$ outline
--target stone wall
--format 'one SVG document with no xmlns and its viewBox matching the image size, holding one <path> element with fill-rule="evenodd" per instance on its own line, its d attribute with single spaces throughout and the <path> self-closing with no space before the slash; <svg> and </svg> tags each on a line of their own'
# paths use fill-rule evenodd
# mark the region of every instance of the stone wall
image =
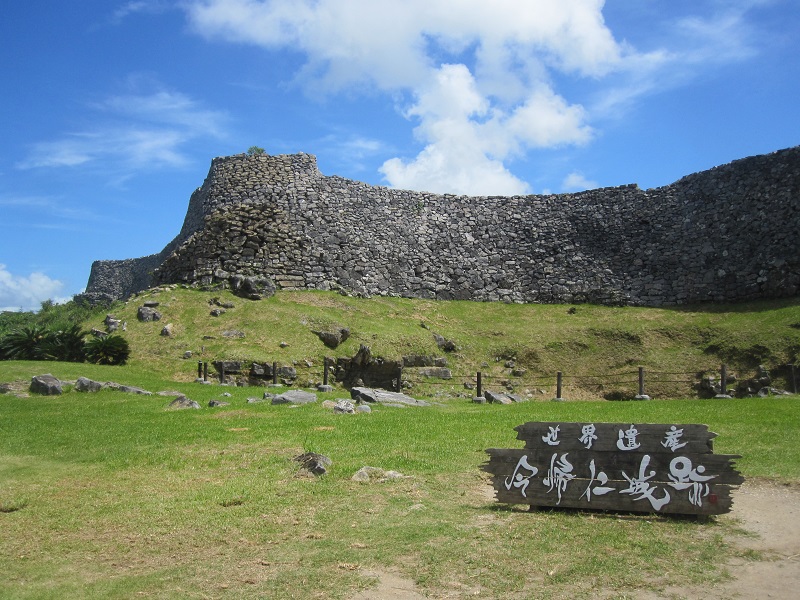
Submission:
<svg viewBox="0 0 800 600">
<path fill-rule="evenodd" d="M 467 197 L 390 189 L 320 174 L 313 155 L 235 156 L 214 159 L 204 184 L 192 195 L 183 228 L 176 239 L 159 255 L 128 261 L 101 261 L 94 264 L 87 291 L 107 293 L 120 297 L 154 283 L 179 282 L 207 284 L 224 283 L 234 275 L 271 277 L 280 289 L 344 289 L 361 294 L 486 301 L 623 304 L 656 306 L 797 296 L 800 291 L 800 151 L 799 147 L 741 160 L 686 177 L 668 186 L 644 191 L 633 185 L 593 190 L 575 194 L 498 197 Z M 153 273 L 149 279 L 140 277 L 142 271 Z"/>
</svg>

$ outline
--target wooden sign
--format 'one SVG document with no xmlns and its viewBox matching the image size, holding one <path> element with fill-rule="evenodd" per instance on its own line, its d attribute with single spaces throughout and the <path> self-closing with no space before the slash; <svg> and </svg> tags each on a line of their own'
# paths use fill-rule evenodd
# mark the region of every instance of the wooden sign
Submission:
<svg viewBox="0 0 800 600">
<path fill-rule="evenodd" d="M 529 422 L 515 428 L 518 439 L 525 442 L 524 449 L 487 449 L 490 459 L 482 468 L 491 474 L 498 502 L 527 504 L 533 507 L 559 507 L 673 514 L 713 515 L 729 512 L 732 504 L 731 493 L 744 479 L 731 463 L 740 455 L 713 455 L 713 439 L 717 434 L 708 431 L 707 425 L 689 424 L 637 424 L 546 422 Z"/>
</svg>

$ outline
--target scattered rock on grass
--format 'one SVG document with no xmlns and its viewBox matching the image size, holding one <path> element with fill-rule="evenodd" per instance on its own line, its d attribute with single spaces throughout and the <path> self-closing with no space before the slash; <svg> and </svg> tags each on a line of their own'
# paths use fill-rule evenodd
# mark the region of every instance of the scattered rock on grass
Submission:
<svg viewBox="0 0 800 600">
<path fill-rule="evenodd" d="M 271 401 L 272 404 L 289 404 L 298 405 L 316 402 L 317 398 L 316 394 L 300 390 L 289 390 L 273 397 Z"/>
<path fill-rule="evenodd" d="M 181 395 L 174 400 L 169 404 L 169 408 L 178 409 L 201 409 L 200 405 L 196 402 L 188 398 L 184 395 Z"/>
<path fill-rule="evenodd" d="M 329 457 L 313 452 L 308 452 L 294 457 L 293 461 L 300 463 L 302 469 L 316 476 L 324 475 L 327 471 L 327 468 L 331 466 L 332 462 Z"/>
<path fill-rule="evenodd" d="M 63 393 L 62 382 L 51 374 L 43 374 L 45 375 L 34 376 L 31 381 L 30 388 L 30 392 L 44 395 L 60 395 Z"/>
<path fill-rule="evenodd" d="M 388 471 L 378 468 L 369 466 L 365 466 L 355 473 L 352 478 L 353 481 L 375 483 L 383 483 L 391 480 L 405 478 L 409 477 L 395 471 Z"/>
</svg>

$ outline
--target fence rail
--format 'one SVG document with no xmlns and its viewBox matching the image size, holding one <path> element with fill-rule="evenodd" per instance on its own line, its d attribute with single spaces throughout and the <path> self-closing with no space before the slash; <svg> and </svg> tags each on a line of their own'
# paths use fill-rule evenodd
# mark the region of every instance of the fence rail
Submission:
<svg viewBox="0 0 800 600">
<path fill-rule="evenodd" d="M 408 374 L 413 368 L 400 368 L 392 381 L 398 391 L 402 390 L 404 384 L 434 386 L 452 386 L 460 382 L 474 384 L 478 396 L 482 396 L 486 383 L 499 382 L 514 387 L 523 382 L 527 385 L 555 386 L 556 392 L 555 399 L 562 399 L 564 383 L 569 382 L 580 384 L 583 388 L 590 387 L 624 386 L 637 390 L 636 399 L 650 399 L 646 392 L 648 382 L 656 387 L 666 384 L 699 385 L 701 380 L 696 373 L 648 370 L 643 367 L 637 369 L 603 374 L 566 374 L 560 371 L 550 375 L 514 376 L 494 375 L 479 371 L 472 373 L 452 374 L 446 379 L 423 376 L 413 380 Z M 321 370 L 308 368 L 303 370 L 304 375 L 321 378 L 323 386 L 329 386 L 330 376 L 334 365 L 324 358 Z M 718 396 L 728 396 L 728 382 L 727 365 L 722 364 L 719 370 Z M 795 365 L 791 363 L 787 376 L 790 392 L 798 394 L 798 374 Z M 209 381 L 208 362 L 197 361 L 197 380 Z M 272 362 L 272 383 L 279 383 L 281 365 L 277 362 Z M 226 371 L 222 368 L 216 372 L 220 382 L 226 381 Z"/>
</svg>

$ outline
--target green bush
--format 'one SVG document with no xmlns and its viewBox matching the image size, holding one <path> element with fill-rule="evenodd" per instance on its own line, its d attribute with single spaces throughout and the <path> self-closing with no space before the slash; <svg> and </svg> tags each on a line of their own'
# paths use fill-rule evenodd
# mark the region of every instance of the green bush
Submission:
<svg viewBox="0 0 800 600">
<path fill-rule="evenodd" d="M 247 155 L 250 156 L 261 155 L 265 153 L 265 149 L 257 146 L 251 146 L 247 151 Z"/>
<path fill-rule="evenodd" d="M 44 346 L 50 333 L 45 327 L 38 325 L 31 325 L 22 327 L 4 336 L 0 341 L 0 354 L 4 359 L 13 360 L 41 360 L 45 359 Z"/>
<path fill-rule="evenodd" d="M 130 348 L 126 339 L 117 335 L 110 335 L 91 339 L 85 345 L 86 357 L 88 361 L 95 364 L 108 365 L 121 365 L 125 364 L 130 354 Z"/>
</svg>

